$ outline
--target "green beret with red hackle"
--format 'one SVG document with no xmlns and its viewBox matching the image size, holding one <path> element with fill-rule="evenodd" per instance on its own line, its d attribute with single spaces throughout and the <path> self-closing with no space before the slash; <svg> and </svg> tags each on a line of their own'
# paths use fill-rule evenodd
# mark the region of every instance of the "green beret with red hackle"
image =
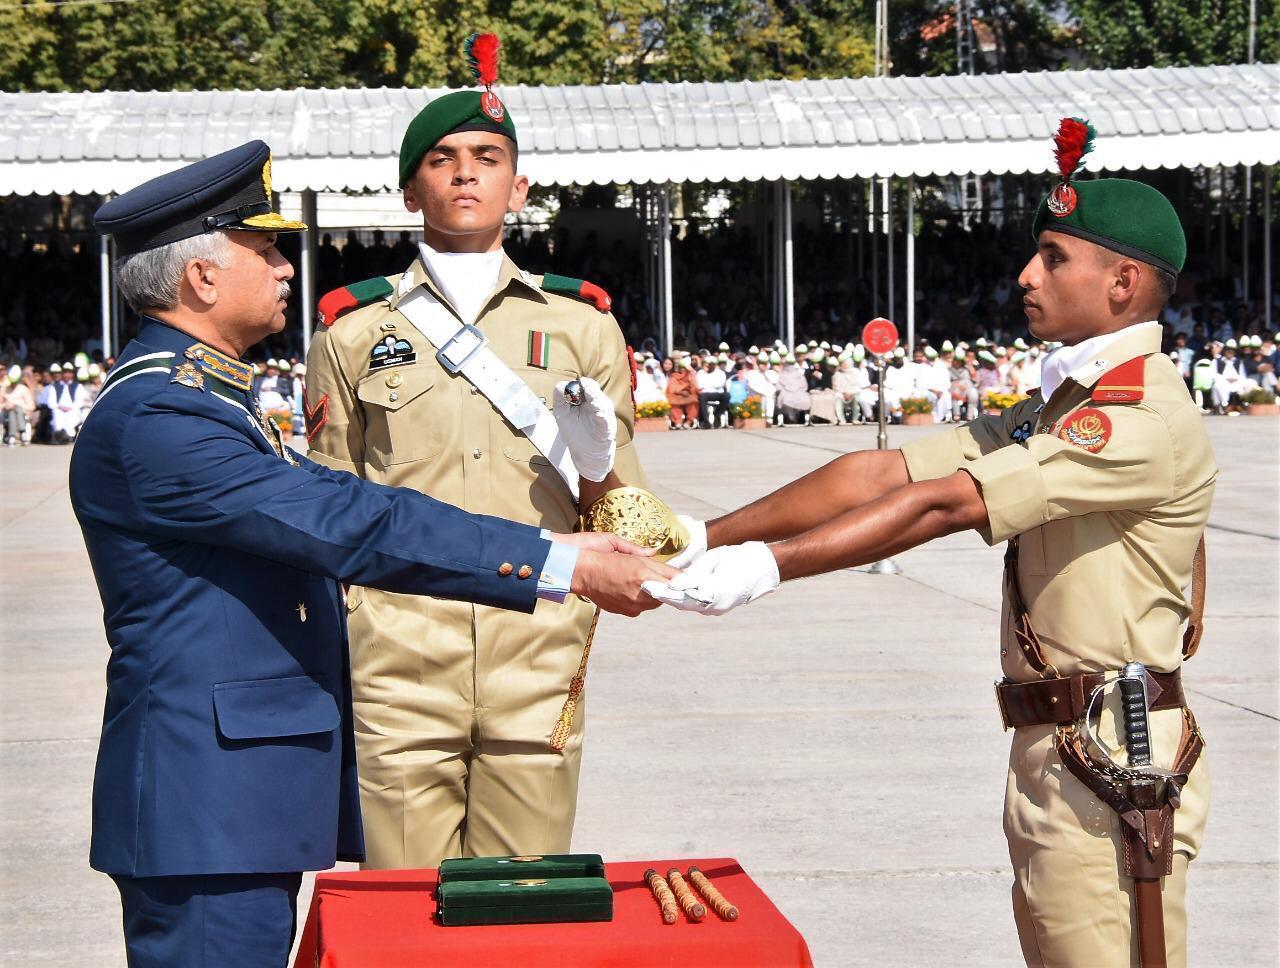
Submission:
<svg viewBox="0 0 1280 968">
<path fill-rule="evenodd" d="M 1185 232 L 1172 203 L 1157 189 L 1138 181 L 1118 178 L 1073 181 L 1072 177 L 1081 169 L 1084 157 L 1092 148 L 1095 130 L 1086 120 L 1075 118 L 1062 119 L 1055 141 L 1055 153 L 1060 181 L 1040 204 L 1032 225 L 1033 238 L 1038 241 L 1041 231 L 1055 231 L 1090 241 L 1116 252 L 1148 263 L 1176 275 L 1184 267 L 1187 251 Z"/>
<path fill-rule="evenodd" d="M 447 135 L 461 131 L 485 131 L 504 136 L 515 142 L 517 138 L 515 126 L 505 106 L 491 88 L 498 78 L 498 55 L 501 45 L 497 36 L 491 33 L 471 34 L 466 47 L 470 70 L 485 90 L 454 92 L 432 101 L 413 119 L 406 131 L 399 154 L 399 186 L 403 188 L 416 171 L 424 156 Z"/>
</svg>

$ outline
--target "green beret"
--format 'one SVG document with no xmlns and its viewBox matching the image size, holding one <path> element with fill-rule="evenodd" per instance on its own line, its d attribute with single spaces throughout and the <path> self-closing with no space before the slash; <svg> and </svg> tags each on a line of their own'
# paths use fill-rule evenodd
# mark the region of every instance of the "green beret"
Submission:
<svg viewBox="0 0 1280 968">
<path fill-rule="evenodd" d="M 517 141 L 516 129 L 509 113 L 498 99 L 487 91 L 458 91 L 436 99 L 430 103 L 415 117 L 406 130 L 399 154 L 399 185 L 402 189 L 416 171 L 423 157 L 447 135 L 460 131 L 487 131 L 507 137 L 513 142 Z"/>
<path fill-rule="evenodd" d="M 1070 235 L 1092 242 L 1119 253 L 1148 263 L 1177 275 L 1184 266 L 1187 248 L 1183 227 L 1173 206 L 1160 191 L 1143 183 L 1126 179 L 1112 178 L 1071 182 L 1077 198 L 1074 208 L 1062 217 L 1051 213 L 1048 196 L 1041 202 L 1032 226 L 1033 239 L 1038 240 L 1041 232 L 1047 230 Z"/>
</svg>

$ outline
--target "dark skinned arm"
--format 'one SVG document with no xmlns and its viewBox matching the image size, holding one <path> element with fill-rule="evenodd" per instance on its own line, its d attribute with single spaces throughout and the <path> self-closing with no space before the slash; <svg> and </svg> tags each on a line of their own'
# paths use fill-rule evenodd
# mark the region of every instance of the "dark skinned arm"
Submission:
<svg viewBox="0 0 1280 968">
<path fill-rule="evenodd" d="M 611 470 L 602 482 L 594 482 L 580 475 L 579 481 L 580 495 L 578 505 L 580 514 L 584 514 L 596 500 L 609 490 L 625 486 L 624 482 L 619 477 L 615 470 Z"/>
<path fill-rule="evenodd" d="M 790 539 L 771 545 L 782 581 L 795 579 L 866 564 L 889 557 L 944 535 L 985 526 L 988 522 L 987 510 L 978 484 L 966 471 L 957 471 L 947 477 L 905 484 Z"/>
<path fill-rule="evenodd" d="M 905 461 L 898 450 L 881 451 L 867 450 L 844 455 L 765 497 L 723 517 L 707 522 L 708 548 L 754 540 L 774 542 L 802 535 L 910 483 Z"/>
</svg>

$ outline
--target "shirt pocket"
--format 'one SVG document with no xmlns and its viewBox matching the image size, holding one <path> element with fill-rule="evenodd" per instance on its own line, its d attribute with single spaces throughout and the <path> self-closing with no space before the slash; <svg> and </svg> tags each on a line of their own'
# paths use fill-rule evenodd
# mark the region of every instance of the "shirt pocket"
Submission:
<svg viewBox="0 0 1280 968">
<path fill-rule="evenodd" d="M 577 378 L 578 374 L 570 371 L 532 367 L 512 367 L 513 371 L 546 406 L 549 411 L 553 408 L 556 384 Z M 510 432 L 502 447 L 504 456 L 511 460 L 551 469 L 552 463 L 538 451 L 523 432 L 512 427 L 504 421 L 503 426 Z"/>
<path fill-rule="evenodd" d="M 435 369 L 420 366 L 387 368 L 370 373 L 358 384 L 356 392 L 365 416 L 365 458 L 380 467 L 432 459 L 442 452 L 446 434 L 446 415 L 434 412 L 440 391 L 433 389 L 440 374 Z"/>
</svg>

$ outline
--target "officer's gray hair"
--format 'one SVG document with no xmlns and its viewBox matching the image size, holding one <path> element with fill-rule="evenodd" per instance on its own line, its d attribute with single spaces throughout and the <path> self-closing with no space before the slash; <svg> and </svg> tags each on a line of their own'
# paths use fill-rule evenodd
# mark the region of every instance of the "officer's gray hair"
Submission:
<svg viewBox="0 0 1280 968">
<path fill-rule="evenodd" d="M 118 287 L 124 299 L 135 312 L 141 314 L 149 310 L 171 310 L 178 304 L 181 282 L 187 263 L 193 259 L 207 261 L 220 268 L 227 268 L 231 259 L 230 241 L 223 231 L 213 231 L 126 256 L 118 260 L 115 267 Z"/>
</svg>

